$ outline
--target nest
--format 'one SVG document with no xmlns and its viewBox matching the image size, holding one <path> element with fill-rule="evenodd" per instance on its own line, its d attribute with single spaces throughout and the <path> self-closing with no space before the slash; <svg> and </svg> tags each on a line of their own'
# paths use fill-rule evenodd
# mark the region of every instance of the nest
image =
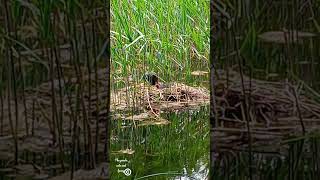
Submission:
<svg viewBox="0 0 320 180">
<path fill-rule="evenodd" d="M 117 110 L 129 110 L 132 108 L 136 108 L 136 110 L 145 110 L 150 111 L 156 115 L 157 115 L 162 111 L 177 111 L 182 110 L 188 108 L 192 108 L 209 103 L 209 92 L 205 88 L 197 87 L 193 87 L 180 83 L 173 83 L 165 87 L 160 89 L 150 85 L 143 83 L 135 85 L 133 85 L 119 90 L 111 95 L 112 99 L 112 109 Z"/>
<path fill-rule="evenodd" d="M 233 150 L 247 150 L 249 143 L 249 136 L 248 129 L 250 130 L 251 144 L 254 151 L 263 152 L 282 152 L 285 140 L 293 136 L 300 136 L 317 130 L 320 126 L 320 106 L 317 102 L 306 95 L 306 90 L 301 86 L 294 86 L 287 82 L 275 82 L 256 80 L 243 77 L 243 85 L 238 73 L 234 72 L 230 72 L 227 79 L 226 72 L 220 71 L 216 86 L 215 97 L 216 107 L 214 111 L 217 115 L 217 121 L 213 123 L 211 143 L 213 147 L 214 151 Z"/>
</svg>

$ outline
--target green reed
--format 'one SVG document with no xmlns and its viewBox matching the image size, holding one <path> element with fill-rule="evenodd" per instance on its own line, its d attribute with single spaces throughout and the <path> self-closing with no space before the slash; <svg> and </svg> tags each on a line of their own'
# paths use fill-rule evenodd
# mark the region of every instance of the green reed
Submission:
<svg viewBox="0 0 320 180">
<path fill-rule="evenodd" d="M 191 77 L 190 72 L 194 70 L 203 69 L 207 70 L 208 66 L 209 40 L 209 2 L 204 0 L 198 1 L 169 1 L 165 0 L 157 1 L 154 0 L 150 1 L 111 1 L 111 44 L 113 72 L 114 77 L 126 77 L 131 74 L 135 80 L 139 79 L 145 71 L 153 71 L 159 74 L 160 77 L 164 77 L 167 81 L 171 80 L 188 81 Z"/>
<path fill-rule="evenodd" d="M 100 91 L 98 81 L 98 70 L 106 67 L 108 57 L 97 56 L 100 51 L 105 51 L 104 45 L 106 40 L 102 29 L 106 27 L 106 14 L 98 13 L 106 11 L 106 1 L 96 1 L 92 2 L 84 1 L 26 1 L 16 0 L 0 4 L 0 70 L 1 74 L 0 91 L 1 100 L 0 131 L 1 136 L 6 136 L 5 123 L 10 123 L 10 133 L 13 137 L 14 153 L 14 163 L 19 164 L 19 151 L 20 143 L 18 137 L 37 136 L 34 130 L 37 119 L 34 106 L 38 104 L 34 99 L 30 102 L 26 102 L 26 96 L 30 96 L 30 90 L 43 83 L 49 83 L 48 94 L 50 105 L 49 120 L 40 120 L 48 125 L 53 145 L 57 145 L 59 162 L 63 171 L 69 170 L 67 164 L 72 164 L 71 171 L 75 171 L 84 164 L 84 168 L 91 169 L 98 163 L 99 135 L 101 130 L 98 126 L 99 119 L 99 95 Z M 58 100 L 66 97 L 70 111 L 70 116 L 64 116 L 65 102 Z M 70 149 L 65 143 L 65 139 L 72 138 L 71 158 L 66 158 Z M 89 77 L 89 82 L 84 82 L 82 75 L 94 73 L 94 78 Z M 89 110 L 96 110 L 95 120 L 89 119 Z M 60 47 L 69 44 L 69 50 L 65 55 Z M 75 77 L 77 82 L 69 87 L 69 80 Z M 98 103 L 94 104 L 91 102 L 92 96 L 96 96 Z M 84 155 L 84 163 L 74 162 Z M 4 117 L 4 108 L 8 108 L 8 117 Z M 31 111 L 26 111 L 27 104 L 32 104 Z M 69 122 L 69 129 L 65 130 L 65 123 Z M 25 120 L 20 123 L 21 117 L 22 113 Z M 87 95 L 85 87 L 90 87 Z M 21 103 L 24 108 L 17 108 Z M 89 99 L 88 106 L 84 103 Z M 75 102 L 75 108 L 71 105 Z M 80 123 L 83 128 L 79 129 Z M 83 118 L 79 118 L 80 113 Z M 93 134 L 93 129 L 97 130 Z"/>
</svg>

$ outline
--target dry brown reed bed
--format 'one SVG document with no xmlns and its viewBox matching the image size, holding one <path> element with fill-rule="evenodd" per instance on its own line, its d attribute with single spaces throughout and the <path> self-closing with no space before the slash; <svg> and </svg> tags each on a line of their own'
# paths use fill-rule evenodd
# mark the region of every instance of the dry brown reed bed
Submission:
<svg viewBox="0 0 320 180">
<path fill-rule="evenodd" d="M 320 124 L 320 107 L 318 103 L 307 96 L 307 91 L 301 86 L 297 87 L 285 82 L 274 82 L 251 79 L 244 77 L 244 84 L 246 91 L 246 97 L 249 103 L 248 109 L 251 134 L 253 147 L 257 150 L 268 150 L 272 151 L 279 150 L 281 142 L 291 136 L 303 135 L 303 128 L 306 134 L 318 129 Z M 168 120 L 160 119 L 161 112 L 174 111 L 197 107 L 209 103 L 209 92 L 205 88 L 193 87 L 180 83 L 173 83 L 167 88 L 159 89 L 144 83 L 132 84 L 124 88 L 119 89 L 111 94 L 111 109 L 114 113 L 115 118 L 129 120 L 140 121 L 140 125 L 161 124 L 167 124 Z M 212 143 L 216 150 L 229 149 L 245 149 L 248 145 L 248 136 L 244 111 L 241 84 L 238 73 L 230 71 L 228 78 L 222 70 L 217 76 L 216 97 L 216 110 L 219 118 L 213 131 Z M 50 83 L 44 83 L 34 89 L 26 90 L 28 123 L 30 128 L 29 132 L 33 136 L 26 136 L 24 122 L 24 112 L 20 111 L 19 116 L 18 133 L 19 141 L 22 145 L 20 150 L 28 150 L 37 152 L 47 150 L 57 151 L 57 147 L 51 145 L 52 115 Z M 104 134 L 105 108 L 106 93 L 103 85 L 106 80 L 103 70 L 99 70 L 99 94 L 88 96 L 86 85 L 84 89 L 84 95 L 85 104 L 93 135 L 95 131 L 94 124 L 97 113 L 99 117 L 100 134 Z M 71 130 L 73 122 L 70 118 L 71 114 L 71 107 L 75 110 L 77 102 L 77 93 L 73 93 L 70 101 L 66 95 L 63 96 L 63 110 L 61 111 L 57 105 L 58 112 L 63 112 L 63 122 L 64 142 L 66 146 L 71 145 Z M 1 138 L 2 142 L 1 151 L 12 152 L 12 139 L 7 114 L 4 114 L 3 134 Z M 77 87 L 77 78 L 66 79 L 62 86 Z M 77 113 L 79 129 L 83 129 L 83 120 L 82 113 Z M 84 86 L 89 76 L 83 76 Z M 99 112 L 95 109 L 97 102 L 99 106 Z M 57 104 L 62 100 L 57 96 Z M 78 112 L 82 110 L 82 106 L 78 106 Z M 96 84 L 92 81 L 92 90 Z M 90 109 L 88 102 L 91 98 Z M 14 112 L 11 119 L 15 119 Z M 4 107 L 5 113 L 8 107 Z M 60 87 L 56 86 L 57 92 Z"/>
<path fill-rule="evenodd" d="M 247 122 L 249 122 L 253 151 L 266 152 L 280 152 L 282 148 L 281 143 L 291 136 L 303 135 L 318 129 L 320 125 L 320 107 L 318 103 L 307 95 L 308 91 L 302 86 L 294 86 L 284 82 L 274 82 L 251 79 L 244 77 L 245 97 L 242 93 L 240 77 L 238 73 L 230 71 L 228 76 L 222 71 L 217 75 L 216 96 L 216 111 L 218 115 L 216 127 L 212 129 L 212 144 L 216 151 L 232 150 L 246 150 L 248 146 L 248 135 Z M 171 83 L 168 87 L 160 89 L 144 83 L 130 83 L 130 85 L 111 93 L 111 109 L 113 113 L 114 119 L 132 120 L 139 125 L 154 125 L 167 124 L 168 120 L 161 119 L 161 112 L 176 111 L 197 107 L 209 103 L 209 93 L 207 89 L 199 87 L 193 87 L 180 83 Z M 61 98 L 57 95 L 59 91 L 59 80 L 55 80 L 56 101 L 58 114 L 62 115 L 62 129 L 64 149 L 69 150 L 72 144 L 72 129 L 76 119 L 72 119 L 72 115 L 77 118 L 76 124 L 79 129 L 78 134 L 80 144 L 83 143 L 84 121 L 83 108 L 86 110 L 90 129 L 92 133 L 92 142 L 95 143 L 96 136 L 96 120 L 98 115 L 99 124 L 99 150 L 101 153 L 104 141 L 104 128 L 106 108 L 105 104 L 107 96 L 104 84 L 106 80 L 105 71 L 100 69 L 98 79 L 98 94 L 88 94 L 88 83 L 89 76 L 83 76 L 83 102 L 84 106 L 80 106 L 78 90 L 79 84 L 76 78 L 60 80 L 60 86 L 72 89 L 69 97 L 66 92 Z M 26 135 L 24 123 L 24 111 L 19 111 L 18 133 L 19 151 L 27 150 L 33 152 L 59 152 L 57 142 L 52 144 L 52 133 L 57 126 L 57 122 L 53 127 L 52 113 L 51 83 L 44 83 L 35 88 L 26 90 L 27 112 L 29 127 L 29 135 Z M 12 162 L 14 145 L 7 116 L 9 114 L 4 114 L 4 121 L 0 147 L 0 158 Z M 245 119 L 246 110 L 243 105 L 244 98 L 247 98 L 249 119 Z M 95 89 L 96 84 L 92 74 L 91 79 L 91 88 Z M 58 105 L 63 101 L 63 109 Z M 13 112 L 11 119 L 15 119 Z M 18 106 L 23 106 L 21 101 Z M 4 107 L 5 113 L 8 107 Z"/>
<path fill-rule="evenodd" d="M 157 88 L 146 83 L 141 83 L 137 84 L 133 84 L 127 87 L 118 90 L 111 95 L 111 109 L 115 110 L 117 119 L 132 120 L 136 126 L 155 125 L 165 125 L 171 122 L 168 120 L 164 119 L 160 116 L 162 112 L 174 112 L 183 110 L 188 109 L 196 108 L 209 103 L 209 92 L 204 88 L 197 87 L 193 87 L 186 85 L 182 83 L 172 83 L 163 88 Z"/>
<path fill-rule="evenodd" d="M 287 82 L 274 82 L 251 79 L 245 76 L 243 82 L 245 89 L 245 95 L 243 95 L 242 84 L 239 74 L 233 71 L 229 71 L 228 77 L 224 71 L 219 71 L 217 79 L 216 100 L 216 112 L 218 112 L 218 119 L 211 131 L 212 133 L 211 144 L 216 152 L 228 150 L 248 150 L 249 140 L 247 121 L 249 123 L 252 147 L 252 151 L 263 152 L 284 152 L 286 146 L 280 146 L 289 137 L 306 135 L 319 129 L 320 125 L 320 108 L 319 103 L 307 96 L 306 88 L 300 84 L 295 86 Z M 244 106 L 244 102 L 247 102 L 247 106 Z M 249 112 L 246 117 L 245 112 Z"/>
<path fill-rule="evenodd" d="M 56 105 L 56 109 L 55 122 L 53 119 L 51 82 L 45 82 L 36 87 L 25 91 L 27 108 L 28 129 L 29 135 L 26 134 L 26 128 L 24 120 L 24 109 L 21 101 L 18 103 L 20 108 L 17 135 L 18 133 L 19 151 L 27 150 L 31 152 L 58 152 L 58 142 L 52 142 L 53 134 L 59 134 L 57 129 L 60 124 L 62 129 L 60 133 L 63 134 L 64 149 L 69 149 L 72 145 L 72 136 L 74 125 L 78 128 L 80 144 L 83 143 L 84 134 L 86 127 L 84 121 L 88 119 L 93 141 L 96 137 L 96 120 L 98 115 L 99 139 L 100 147 L 103 147 L 105 130 L 107 92 L 106 91 L 105 83 L 107 79 L 104 68 L 98 71 L 98 95 L 92 92 L 89 96 L 88 87 L 88 83 L 89 75 L 83 75 L 82 79 L 83 97 L 81 98 L 77 88 L 79 89 L 79 83 L 77 78 L 67 78 L 54 80 L 54 85 Z M 195 108 L 202 104 L 209 104 L 209 94 L 207 89 L 193 87 L 180 83 L 172 83 L 168 88 L 159 89 L 144 83 L 139 84 L 130 82 L 130 85 L 116 91 L 111 94 L 111 110 L 113 113 L 114 119 L 133 120 L 137 122 L 138 126 L 167 124 L 170 122 L 160 117 L 160 112 L 177 111 L 189 108 Z M 4 121 L 0 149 L 3 154 L 0 158 L 12 158 L 13 139 L 10 128 L 7 107 L 4 107 Z M 70 93 L 63 93 L 62 99 L 59 95 L 60 88 L 65 88 L 70 89 Z M 95 74 L 90 75 L 91 83 L 91 89 L 95 89 L 96 83 L 94 78 Z M 84 119 L 83 108 L 87 113 Z M 12 119 L 15 119 L 15 114 L 12 112 Z M 83 99 L 84 106 L 80 105 Z M 14 106 L 13 100 L 11 105 Z M 131 112 L 134 108 L 134 113 Z"/>
<path fill-rule="evenodd" d="M 113 109 L 118 110 L 130 110 L 133 108 L 137 110 L 143 111 L 147 111 L 157 116 L 163 111 L 165 112 L 172 111 L 177 111 L 182 110 L 188 108 L 192 108 L 204 104 L 208 104 L 209 100 L 209 92 L 205 88 L 197 87 L 193 87 L 186 85 L 182 83 L 172 83 L 163 88 L 156 88 L 155 86 L 151 86 L 145 83 L 141 83 L 139 84 L 135 84 L 128 87 L 122 88 L 112 95 L 112 104 Z"/>
</svg>

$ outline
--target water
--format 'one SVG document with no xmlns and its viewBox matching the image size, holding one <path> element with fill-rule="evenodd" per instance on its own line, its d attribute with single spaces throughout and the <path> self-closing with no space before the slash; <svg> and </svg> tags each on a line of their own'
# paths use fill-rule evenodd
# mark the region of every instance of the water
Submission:
<svg viewBox="0 0 320 180">
<path fill-rule="evenodd" d="M 172 122 L 167 125 L 151 125 L 139 127 L 135 127 L 134 123 L 118 119 L 112 120 L 111 145 L 111 178 L 114 179 L 198 179 L 204 179 L 208 175 L 209 153 L 209 107 L 201 107 L 196 110 L 187 110 L 183 112 L 162 114 L 162 117 Z M 127 168 L 131 169 L 131 173 L 128 177 L 124 174 L 130 172 Z M 120 150 L 127 150 L 124 152 L 120 153 Z M 120 128 L 124 126 L 125 124 L 126 128 Z"/>
</svg>

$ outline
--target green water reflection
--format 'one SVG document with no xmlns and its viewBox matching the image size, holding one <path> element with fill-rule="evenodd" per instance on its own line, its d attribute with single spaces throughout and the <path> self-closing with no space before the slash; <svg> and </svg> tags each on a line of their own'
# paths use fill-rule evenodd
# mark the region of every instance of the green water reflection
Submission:
<svg viewBox="0 0 320 180">
<path fill-rule="evenodd" d="M 209 152 L 209 107 L 200 107 L 195 110 L 187 110 L 183 112 L 163 114 L 162 117 L 170 121 L 170 124 L 161 126 L 157 125 L 144 126 L 140 127 L 135 127 L 133 121 L 116 120 L 112 120 L 111 149 L 111 178 L 114 179 L 196 179 L 203 179 L 208 174 Z M 124 149 L 130 149 L 135 152 L 131 155 L 116 152 Z M 131 170 L 131 176 L 124 176 L 129 170 L 124 171 L 127 167 Z M 125 129 L 120 127 L 126 126 Z"/>
</svg>

